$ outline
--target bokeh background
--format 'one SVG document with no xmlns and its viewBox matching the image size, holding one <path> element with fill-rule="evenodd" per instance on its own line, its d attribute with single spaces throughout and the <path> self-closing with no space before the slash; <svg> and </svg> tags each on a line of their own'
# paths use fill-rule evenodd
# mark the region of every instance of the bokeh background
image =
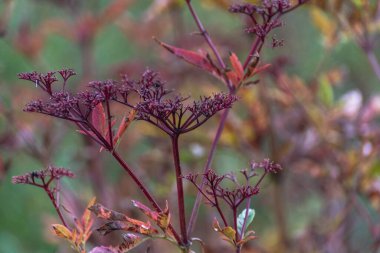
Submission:
<svg viewBox="0 0 380 253">
<path fill-rule="evenodd" d="M 274 48 L 270 39 L 266 42 L 260 58 L 262 64 L 270 63 L 272 66 L 258 77 L 259 84 L 243 87 L 238 94 L 240 99 L 230 114 L 212 166 L 218 172 L 238 171 L 249 166 L 249 162 L 268 157 L 283 165 L 285 171 L 265 180 L 259 197 L 254 197 L 252 207 L 257 211 L 252 227 L 259 238 L 249 244 L 242 252 L 380 252 L 380 171 L 379 148 L 380 80 L 379 49 L 380 9 L 378 1 L 352 0 L 320 0 L 312 1 L 283 18 L 284 25 L 273 32 L 271 37 L 284 42 L 283 46 Z M 26 172 L 44 168 L 50 164 L 70 168 L 78 176 L 73 180 L 63 180 L 64 198 L 79 213 L 93 195 L 100 203 L 131 215 L 138 215 L 131 206 L 130 199 L 143 199 L 129 179 L 105 151 L 100 153 L 98 147 L 76 132 L 72 125 L 39 115 L 26 113 L 21 110 L 27 102 L 42 96 L 32 84 L 17 79 L 17 73 L 36 70 L 43 72 L 65 68 L 74 68 L 78 75 L 68 84 L 73 91 L 84 89 L 90 80 L 118 79 L 122 72 L 136 78 L 148 67 L 159 72 L 171 88 L 195 98 L 226 89 L 223 84 L 201 70 L 182 62 L 155 43 L 152 36 L 182 48 L 209 50 L 201 36 L 195 34 L 196 27 L 185 5 L 179 0 L 99 0 L 86 1 L 64 0 L 1 0 L 0 6 L 0 253 L 30 253 L 71 252 L 66 244 L 52 237 L 49 224 L 59 222 L 48 199 L 38 188 L 11 184 L 11 177 Z M 170 142 L 162 133 L 142 122 L 134 122 L 119 146 L 120 152 L 163 203 L 165 199 L 173 202 L 175 187 Z M 226 60 L 230 51 L 243 58 L 248 52 L 254 37 L 244 33 L 247 20 L 228 11 L 228 6 L 234 1 L 222 0 L 193 1 L 195 8 Z M 219 119 L 220 114 L 199 129 L 181 138 L 181 157 L 185 173 L 202 171 Z M 194 236 L 203 238 L 207 244 L 207 252 L 230 252 L 228 248 L 212 230 L 213 210 L 203 204 Z M 175 252 L 165 243 L 148 242 L 132 252 Z M 186 204 L 190 209 L 196 195 L 192 185 L 186 185 Z M 116 242 L 117 238 L 104 238 L 94 235 L 92 244 Z"/>
</svg>

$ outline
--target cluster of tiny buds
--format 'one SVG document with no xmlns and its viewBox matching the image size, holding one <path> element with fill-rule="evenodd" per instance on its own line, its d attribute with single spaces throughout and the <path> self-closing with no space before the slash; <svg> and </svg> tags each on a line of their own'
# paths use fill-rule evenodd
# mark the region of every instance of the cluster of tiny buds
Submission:
<svg viewBox="0 0 380 253">
<path fill-rule="evenodd" d="M 21 79 L 30 81 L 44 90 L 51 95 L 53 94 L 52 84 L 58 80 L 55 75 L 58 72 L 61 76 L 64 81 L 63 87 L 68 79 L 77 74 L 71 69 L 64 69 L 62 70 L 49 72 L 45 74 L 36 72 L 36 71 L 32 72 L 22 73 L 18 74 L 18 77 Z"/>
<path fill-rule="evenodd" d="M 209 170 L 204 174 L 202 174 L 203 178 L 205 182 L 206 189 L 201 189 L 197 182 L 199 174 L 190 174 L 184 177 L 186 179 L 192 183 L 203 195 L 207 197 L 208 202 L 214 205 L 216 201 L 214 200 L 217 198 L 221 198 L 232 207 L 240 204 L 243 200 L 259 193 L 259 186 L 265 176 L 269 173 L 277 173 L 283 168 L 278 164 L 268 159 L 264 159 L 263 161 L 259 162 L 251 162 L 249 169 L 245 169 L 240 171 L 240 172 L 244 177 L 246 181 L 244 184 L 240 184 L 235 174 L 231 173 L 221 175 L 217 175 L 214 170 Z M 265 173 L 262 173 L 261 178 L 256 182 L 254 186 L 251 186 L 250 180 L 254 177 L 258 175 L 257 169 L 264 169 Z M 236 188 L 231 190 L 227 188 L 222 186 L 222 181 L 229 180 L 235 183 Z M 215 199 L 208 198 L 211 193 Z"/>
<path fill-rule="evenodd" d="M 289 0 L 263 0 L 261 5 L 256 5 L 248 3 L 244 4 L 234 4 L 230 7 L 230 11 L 234 13 L 238 13 L 246 15 L 251 19 L 252 24 L 244 30 L 250 34 L 254 34 L 261 39 L 264 40 L 268 33 L 274 29 L 283 25 L 279 18 L 282 14 L 292 9 L 292 7 Z M 299 0 L 298 5 L 302 4 L 306 0 Z"/>
<path fill-rule="evenodd" d="M 36 184 L 36 180 L 40 180 L 47 183 L 52 180 L 58 180 L 63 177 L 67 177 L 71 178 L 75 177 L 74 173 L 67 169 L 63 168 L 58 168 L 53 166 L 49 166 L 47 169 L 36 171 L 31 172 L 21 175 L 12 177 L 12 183 L 17 184 Z"/>
<path fill-rule="evenodd" d="M 101 81 L 94 81 L 89 83 L 90 91 L 86 91 L 73 95 L 63 89 L 59 91 L 53 91 L 51 85 L 52 83 L 56 82 L 55 72 L 50 72 L 46 74 L 42 74 L 35 72 L 18 74 L 20 78 L 34 82 L 51 96 L 49 100 L 44 102 L 40 100 L 33 101 L 26 105 L 24 111 L 31 112 L 36 112 L 64 119 L 82 123 L 88 121 L 88 117 L 93 109 L 97 104 L 105 102 L 109 108 L 108 103 L 111 101 L 119 102 L 136 111 L 136 120 L 144 120 L 155 125 L 170 135 L 188 132 L 198 127 L 219 111 L 231 107 L 237 99 L 235 95 L 220 93 L 211 96 L 201 97 L 201 99 L 189 105 L 183 103 L 188 99 L 180 96 L 166 96 L 171 92 L 165 88 L 165 82 L 159 79 L 157 73 L 150 70 L 144 72 L 139 80 L 131 80 L 125 75 L 119 83 L 113 80 Z M 64 86 L 67 79 L 75 74 L 72 70 L 63 70 L 58 72 L 62 77 Z M 137 95 L 139 99 L 137 103 L 131 103 L 129 97 L 133 94 Z"/>
<path fill-rule="evenodd" d="M 251 167 L 252 171 L 254 171 L 259 168 L 260 168 L 264 169 L 266 173 L 277 173 L 282 170 L 282 166 L 279 164 L 274 162 L 269 159 L 265 159 L 261 162 L 253 162 L 251 163 Z"/>
<path fill-rule="evenodd" d="M 288 0 L 263 0 L 262 5 L 256 5 L 248 3 L 244 4 L 234 4 L 230 6 L 229 10 L 234 13 L 239 13 L 244 14 L 250 16 L 252 16 L 256 14 L 263 15 L 272 15 L 276 13 L 285 11 L 286 10 L 291 7 L 290 1 Z"/>
</svg>

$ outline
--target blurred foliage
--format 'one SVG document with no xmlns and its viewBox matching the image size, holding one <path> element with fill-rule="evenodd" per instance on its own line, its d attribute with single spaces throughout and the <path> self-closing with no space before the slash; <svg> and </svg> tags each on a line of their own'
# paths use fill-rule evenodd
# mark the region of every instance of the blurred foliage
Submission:
<svg viewBox="0 0 380 253">
<path fill-rule="evenodd" d="M 263 64 L 270 63 L 271 67 L 259 75 L 259 84 L 244 87 L 239 91 L 240 101 L 231 112 L 212 166 L 216 171 L 223 172 L 244 168 L 250 161 L 268 157 L 282 164 L 285 171 L 265 182 L 261 195 L 252 204 L 256 212 L 253 227 L 258 236 L 257 240 L 247 245 L 243 252 L 380 252 L 380 163 L 379 156 L 380 132 L 379 123 L 380 105 L 379 86 L 380 80 L 379 49 L 380 7 L 378 1 L 364 0 L 316 0 L 284 17 L 284 26 L 274 32 L 272 36 L 285 41 L 282 47 L 272 48 L 269 40 L 265 45 L 260 60 Z M 77 175 L 77 179 L 63 182 L 64 195 L 76 217 L 80 217 L 90 196 L 96 196 L 100 203 L 124 213 L 134 214 L 129 200 L 141 197 L 128 178 L 111 158 L 64 123 L 38 115 L 30 115 L 21 111 L 26 102 L 39 96 L 32 84 L 28 86 L 17 79 L 17 73 L 34 70 L 47 71 L 67 67 L 75 69 L 78 74 L 69 85 L 72 90 L 84 89 L 89 80 L 117 79 L 122 72 L 136 77 L 147 67 L 157 70 L 170 85 L 183 94 L 196 97 L 225 89 L 218 81 L 169 54 L 153 41 L 153 36 L 177 46 L 194 50 L 207 47 L 201 37 L 194 35 L 196 27 L 182 1 L 160 0 L 103 0 L 85 1 L 63 0 L 2 0 L 0 5 L 0 163 L 0 252 L 26 253 L 71 252 L 68 248 L 53 238 L 49 231 L 49 224 L 58 222 L 46 196 L 35 189 L 11 185 L 11 177 L 52 164 L 72 169 Z M 174 182 L 169 141 L 157 130 L 140 122 L 134 122 L 129 128 L 120 144 L 119 151 L 161 200 L 173 201 Z M 224 0 L 192 1 L 227 62 L 230 50 L 241 56 L 249 50 L 252 37 L 244 34 L 244 20 L 226 11 L 232 1 Z M 181 157 L 185 172 L 202 171 L 218 122 L 217 116 L 200 129 L 181 139 Z M 207 206 L 202 206 L 196 229 L 196 237 L 206 238 L 207 252 L 225 252 L 227 245 L 221 245 L 216 233 L 211 233 L 213 216 Z M 138 247 L 135 252 L 146 252 L 150 246 L 152 252 L 171 252 L 171 245 L 154 243 Z M 186 204 L 190 209 L 196 193 L 191 186 L 185 186 L 188 193 Z M 87 243 L 91 245 L 101 239 L 95 234 Z"/>
</svg>

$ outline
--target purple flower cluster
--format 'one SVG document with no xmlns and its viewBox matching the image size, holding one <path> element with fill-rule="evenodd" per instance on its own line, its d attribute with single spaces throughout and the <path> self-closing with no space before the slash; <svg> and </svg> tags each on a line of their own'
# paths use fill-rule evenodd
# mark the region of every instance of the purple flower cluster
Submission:
<svg viewBox="0 0 380 253">
<path fill-rule="evenodd" d="M 75 176 L 74 173 L 67 169 L 63 168 L 59 168 L 51 166 L 44 170 L 35 171 L 31 172 L 21 175 L 12 177 L 12 183 L 17 184 L 30 184 L 35 185 L 37 184 L 36 180 L 40 180 L 45 183 L 47 184 L 53 180 L 58 180 L 63 177 L 67 177 L 72 178 Z"/>
<path fill-rule="evenodd" d="M 53 83 L 58 81 L 58 80 L 55 75 L 57 73 L 53 71 L 45 74 L 36 72 L 34 71 L 35 72 L 31 72 L 21 73 L 18 75 L 20 79 L 27 80 L 32 82 L 37 86 L 38 86 L 48 93 L 48 94 L 52 95 L 53 91 L 52 86 Z M 68 79 L 77 74 L 71 69 L 62 69 L 64 70 L 59 70 L 58 72 L 64 80 L 63 89 Z"/>
<path fill-rule="evenodd" d="M 56 92 L 52 90 L 51 84 L 58 80 L 55 76 L 56 72 L 50 72 L 46 74 L 40 74 L 36 72 L 19 74 L 19 78 L 35 82 L 50 95 L 49 101 L 44 102 L 40 99 L 27 104 L 24 110 L 28 112 L 37 112 L 56 117 L 65 119 L 79 123 L 83 126 L 90 124 L 88 118 L 91 112 L 96 105 L 103 102 L 107 103 L 114 101 L 121 103 L 136 111 L 136 120 L 144 120 L 155 125 L 170 135 L 176 135 L 188 132 L 198 127 L 219 111 L 231 107 L 238 97 L 232 95 L 220 93 L 207 97 L 202 97 L 200 100 L 188 105 L 183 104 L 188 99 L 180 96 L 168 96 L 171 92 L 165 88 L 165 83 L 158 78 L 158 74 L 150 70 L 144 72 L 139 80 L 131 80 L 125 75 L 120 82 L 111 80 L 90 82 L 89 87 L 92 89 L 73 95 L 68 92 L 63 90 Z M 63 87 L 68 79 L 75 74 L 70 70 L 57 71 L 61 76 L 63 80 Z M 138 102 L 132 103 L 130 97 L 138 95 Z"/>
<path fill-rule="evenodd" d="M 264 0 L 261 5 L 256 5 L 248 3 L 244 4 L 233 4 L 230 8 L 230 12 L 235 13 L 243 14 L 248 16 L 252 20 L 252 24 L 244 30 L 248 33 L 251 33 L 264 40 L 268 33 L 274 29 L 281 26 L 282 22 L 278 19 L 282 14 L 290 10 L 292 7 L 289 0 Z M 299 1 L 299 4 L 301 4 L 305 1 Z"/>
</svg>

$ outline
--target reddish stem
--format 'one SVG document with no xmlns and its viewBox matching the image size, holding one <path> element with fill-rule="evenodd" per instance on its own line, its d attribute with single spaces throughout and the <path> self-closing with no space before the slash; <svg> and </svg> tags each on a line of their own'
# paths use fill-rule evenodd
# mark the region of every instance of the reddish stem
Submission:
<svg viewBox="0 0 380 253">
<path fill-rule="evenodd" d="M 173 156 L 175 167 L 176 174 L 177 194 L 178 204 L 179 220 L 182 239 L 182 240 L 186 247 L 189 244 L 188 239 L 186 227 L 186 218 L 184 200 L 184 194 L 183 185 L 182 174 L 180 164 L 179 150 L 178 143 L 178 135 L 175 135 L 171 138 L 172 142 Z"/>
<path fill-rule="evenodd" d="M 212 39 L 202 23 L 197 14 L 191 3 L 191 0 L 186 0 L 187 5 L 190 12 L 201 34 L 204 38 L 211 49 L 217 60 L 223 72 L 227 69 L 226 65 L 221 56 L 221 55 L 217 49 L 216 46 L 212 40 Z M 224 79 L 225 82 L 230 91 L 234 91 L 234 87 L 229 79 L 225 76 Z"/>
<path fill-rule="evenodd" d="M 150 194 L 148 190 L 140 180 L 132 171 L 127 164 L 114 149 L 111 153 L 112 155 L 118 162 L 121 166 L 129 175 L 132 179 L 137 185 L 144 195 L 148 200 L 157 212 L 162 212 L 162 210 L 155 200 L 153 196 Z M 174 229 L 171 224 L 169 224 L 169 228 L 173 234 L 173 235 L 178 243 L 181 243 L 181 240 L 178 234 Z"/>
<path fill-rule="evenodd" d="M 207 172 L 210 168 L 216 149 L 218 143 L 224 128 L 226 121 L 230 108 L 228 108 L 224 110 L 215 136 L 209 153 L 207 159 L 206 165 L 204 168 L 204 173 L 208 173 Z M 194 228 L 195 222 L 197 218 L 199 209 L 201 203 L 202 197 L 202 193 L 198 192 L 192 211 L 189 222 L 188 227 L 187 234 L 191 234 Z M 203 178 L 200 187 L 202 189 L 206 182 L 206 178 Z"/>
<path fill-rule="evenodd" d="M 43 188 L 49 197 L 49 198 L 55 209 L 63 225 L 68 228 L 68 227 L 58 206 L 56 200 L 52 191 L 50 190 L 49 185 L 44 183 L 43 186 Z"/>
</svg>

